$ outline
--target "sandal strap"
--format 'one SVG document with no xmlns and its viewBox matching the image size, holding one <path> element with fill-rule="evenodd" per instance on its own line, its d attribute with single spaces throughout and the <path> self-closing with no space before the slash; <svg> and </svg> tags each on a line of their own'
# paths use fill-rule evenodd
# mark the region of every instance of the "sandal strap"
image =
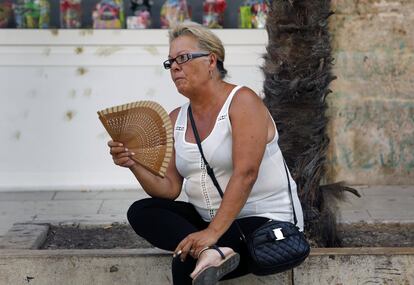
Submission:
<svg viewBox="0 0 414 285">
<path fill-rule="evenodd" d="M 213 245 L 209 247 L 211 248 L 209 249 L 214 249 L 218 251 L 218 252 L 224 261 L 225 258 L 225 255 L 224 254 L 219 248 L 217 245 Z"/>
<path fill-rule="evenodd" d="M 197 259 L 199 258 L 204 251 L 211 249 L 215 249 L 220 255 L 223 260 L 225 259 L 225 255 L 224 254 L 219 248 L 217 245 L 211 245 L 213 246 L 208 246 L 202 249 L 199 253 Z"/>
</svg>

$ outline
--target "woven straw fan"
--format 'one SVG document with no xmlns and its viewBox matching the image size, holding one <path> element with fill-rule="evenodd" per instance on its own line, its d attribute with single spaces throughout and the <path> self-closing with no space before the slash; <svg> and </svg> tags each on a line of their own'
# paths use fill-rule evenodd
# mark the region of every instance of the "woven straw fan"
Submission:
<svg viewBox="0 0 414 285">
<path fill-rule="evenodd" d="M 132 152 L 136 154 L 130 158 L 143 166 L 154 174 L 164 178 L 167 167 L 172 155 L 173 135 L 170 117 L 163 107 L 157 103 L 152 101 L 139 101 L 105 109 L 98 112 L 99 118 L 107 131 L 113 140 L 121 143 Z"/>
</svg>

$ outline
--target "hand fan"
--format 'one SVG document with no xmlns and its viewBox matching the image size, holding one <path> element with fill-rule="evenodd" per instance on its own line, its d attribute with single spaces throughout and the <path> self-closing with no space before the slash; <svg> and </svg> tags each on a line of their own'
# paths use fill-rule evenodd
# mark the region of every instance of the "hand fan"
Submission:
<svg viewBox="0 0 414 285">
<path fill-rule="evenodd" d="M 122 143 L 130 151 L 135 153 L 132 159 L 143 166 L 154 174 L 159 176 L 164 177 L 170 160 L 172 155 L 173 136 L 172 125 L 169 115 L 162 106 L 155 102 L 151 101 L 139 101 L 105 109 L 98 112 L 99 118 L 107 131 L 113 140 Z"/>
</svg>

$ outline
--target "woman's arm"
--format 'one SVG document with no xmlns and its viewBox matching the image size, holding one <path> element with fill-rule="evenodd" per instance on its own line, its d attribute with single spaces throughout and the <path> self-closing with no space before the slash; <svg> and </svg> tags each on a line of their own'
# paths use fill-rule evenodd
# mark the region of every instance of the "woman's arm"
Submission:
<svg viewBox="0 0 414 285">
<path fill-rule="evenodd" d="M 268 124 L 269 115 L 267 110 L 260 98 L 251 90 L 247 88 L 242 88 L 234 98 L 229 108 L 229 112 L 232 128 L 232 149 L 233 173 L 229 181 L 222 201 L 217 213 L 208 227 L 219 237 L 225 233 L 240 212 L 245 204 L 253 186 L 256 180 L 267 142 Z"/>
<path fill-rule="evenodd" d="M 162 198 L 174 200 L 180 195 L 183 179 L 177 171 L 175 163 L 175 151 L 173 145 L 173 153 L 164 178 L 162 178 L 153 174 L 142 166 L 131 159 L 131 153 L 118 143 L 114 142 L 110 142 L 107 144 L 111 147 L 111 152 L 115 164 L 126 167 L 128 166 L 141 185 L 146 193 L 152 197 Z M 179 112 L 179 107 L 170 113 L 172 123 L 173 127 Z"/>
</svg>

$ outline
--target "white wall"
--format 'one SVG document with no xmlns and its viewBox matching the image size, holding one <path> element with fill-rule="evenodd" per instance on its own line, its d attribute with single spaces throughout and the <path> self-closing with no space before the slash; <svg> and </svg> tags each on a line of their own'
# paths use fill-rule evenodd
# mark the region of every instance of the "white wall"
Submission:
<svg viewBox="0 0 414 285">
<path fill-rule="evenodd" d="M 185 98 L 178 94 L 167 72 L 160 66 L 168 53 L 167 30 L 122 31 L 60 30 L 0 30 L 0 191 L 37 190 L 87 190 L 129 188 L 139 187 L 129 170 L 117 167 L 112 162 L 106 143 L 109 138 L 97 117 L 96 111 L 111 106 L 139 100 L 155 100 L 169 111 L 185 102 Z M 214 30 L 225 44 L 227 55 L 225 64 L 230 76 L 228 81 L 248 86 L 261 94 L 263 78 L 260 68 L 268 36 L 264 30 Z"/>
</svg>

